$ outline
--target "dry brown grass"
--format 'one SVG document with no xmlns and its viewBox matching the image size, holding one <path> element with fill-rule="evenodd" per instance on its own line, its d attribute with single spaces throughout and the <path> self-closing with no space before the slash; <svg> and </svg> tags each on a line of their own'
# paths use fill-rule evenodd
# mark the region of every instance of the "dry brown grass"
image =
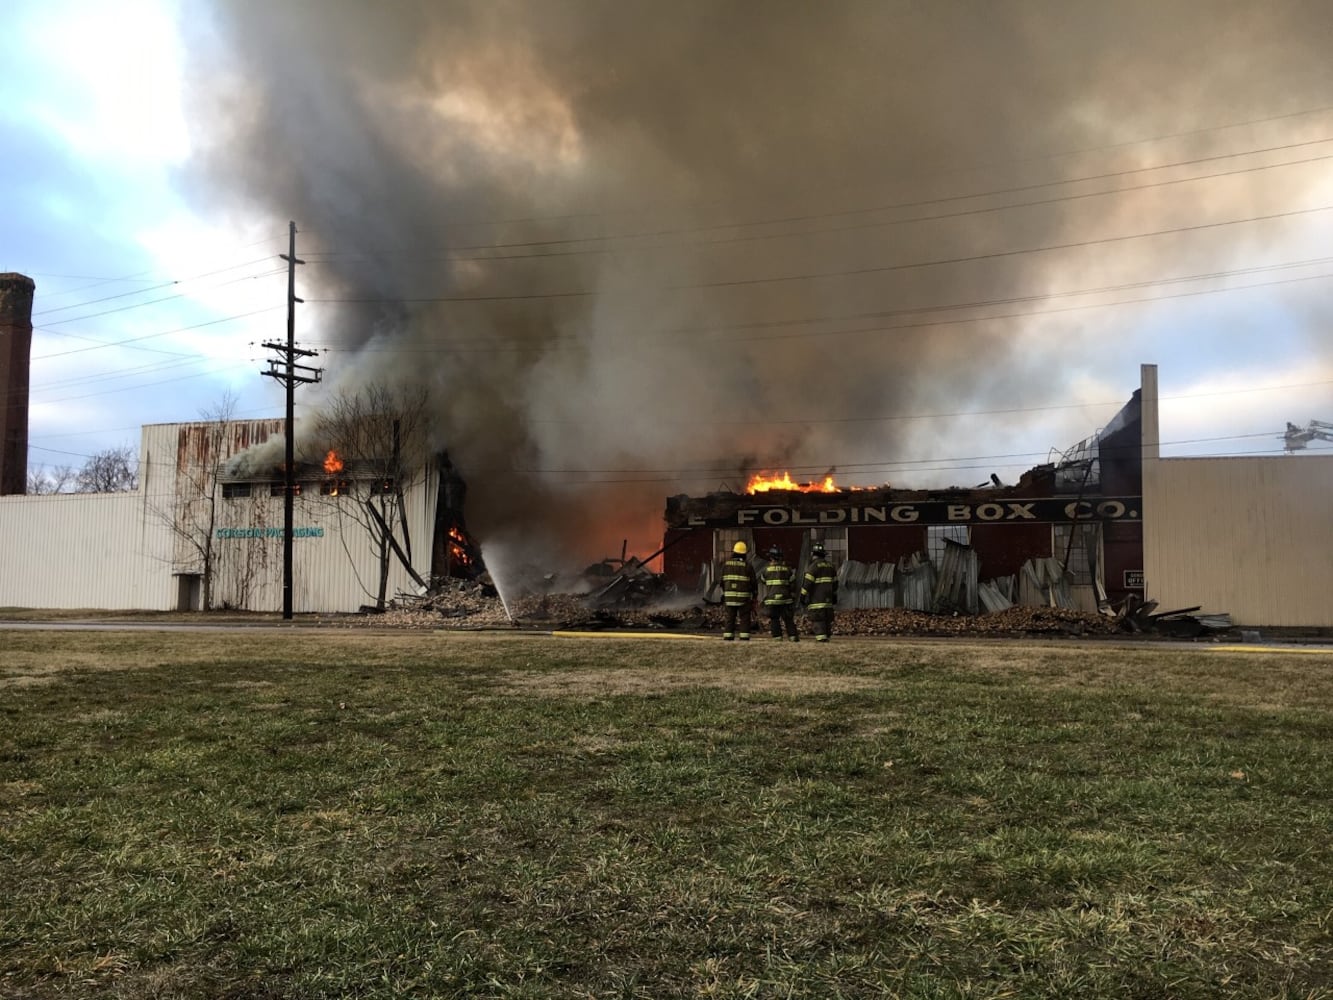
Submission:
<svg viewBox="0 0 1333 1000">
<path fill-rule="evenodd" d="M 1327 654 L 1289 656 L 1169 644 L 841 639 L 827 646 L 431 632 L 391 633 L 303 629 L 0 632 L 0 885 L 0 996 L 19 998 L 532 997 L 788 996 L 872 1000 L 882 997 L 1317 997 L 1333 984 L 1329 946 L 1333 662 Z"/>
</svg>

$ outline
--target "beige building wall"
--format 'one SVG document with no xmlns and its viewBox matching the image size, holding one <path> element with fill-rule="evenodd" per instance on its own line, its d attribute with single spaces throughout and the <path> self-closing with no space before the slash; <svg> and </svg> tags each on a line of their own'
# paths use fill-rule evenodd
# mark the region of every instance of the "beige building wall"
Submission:
<svg viewBox="0 0 1333 1000">
<path fill-rule="evenodd" d="M 170 610 L 175 606 L 176 589 L 171 573 L 171 532 L 154 514 L 143 491 L 119 493 L 0 497 L 0 607 Z"/>
<path fill-rule="evenodd" d="M 265 481 L 255 482 L 248 497 L 224 497 L 218 477 L 224 474 L 228 459 L 267 441 L 281 462 L 282 419 L 149 425 L 144 427 L 141 451 L 141 482 L 152 497 L 151 505 L 160 520 L 169 524 L 174 542 L 172 568 L 177 573 L 201 573 L 203 543 L 209 542 L 213 569 L 213 607 L 263 611 L 282 609 L 284 497 L 271 495 Z M 355 611 L 376 601 L 380 558 L 365 525 L 364 491 L 342 496 L 320 496 L 317 482 L 305 482 L 293 505 L 293 612 L 302 613 Z M 405 490 L 404 503 L 414 567 L 423 578 L 429 578 L 436 484 L 425 474 Z M 400 592 L 415 593 L 418 587 L 396 557 L 391 556 L 386 595 L 391 600 Z"/>
<path fill-rule="evenodd" d="M 1238 625 L 1333 627 L 1333 455 L 1287 455 L 1283 456 L 1147 459 L 1143 463 L 1145 597 L 1159 602 L 1159 611 L 1201 605 L 1204 613 L 1229 613 Z"/>
<path fill-rule="evenodd" d="M 201 503 L 201 493 L 211 493 L 212 463 L 208 446 L 228 457 L 274 432 L 274 421 L 235 422 L 224 438 L 208 441 L 206 423 L 145 425 L 141 440 L 138 490 L 123 493 L 0 496 L 0 607 L 125 610 L 174 610 L 182 599 L 181 575 L 200 572 L 197 542 L 202 534 L 213 538 L 215 606 L 262 611 L 281 611 L 283 499 L 257 489 L 252 497 L 217 499 L 216 506 Z M 321 496 L 313 488 L 294 503 L 293 610 L 297 613 L 354 611 L 373 600 L 378 587 L 378 557 L 368 533 L 358 521 L 360 497 Z M 429 576 L 437 481 L 428 474 L 404 493 L 414 569 L 424 578 Z M 387 587 L 388 598 L 418 589 L 410 576 L 393 557 Z"/>
</svg>

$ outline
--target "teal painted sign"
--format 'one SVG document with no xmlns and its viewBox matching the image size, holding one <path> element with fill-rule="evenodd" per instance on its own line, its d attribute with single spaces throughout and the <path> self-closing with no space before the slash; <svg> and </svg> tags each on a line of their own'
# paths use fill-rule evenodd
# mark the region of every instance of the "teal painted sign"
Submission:
<svg viewBox="0 0 1333 1000">
<path fill-rule="evenodd" d="M 215 536 L 220 539 L 255 538 L 282 538 L 284 531 L 283 527 L 249 527 L 245 528 L 218 528 Z M 325 530 L 321 527 L 294 527 L 293 532 L 293 538 L 312 537 L 323 537 Z"/>
</svg>

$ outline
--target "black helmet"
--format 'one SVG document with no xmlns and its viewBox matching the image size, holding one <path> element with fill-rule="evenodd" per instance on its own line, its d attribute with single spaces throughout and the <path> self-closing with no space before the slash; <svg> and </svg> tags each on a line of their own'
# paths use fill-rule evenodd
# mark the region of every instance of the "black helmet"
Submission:
<svg viewBox="0 0 1333 1000">
<path fill-rule="evenodd" d="M 826 553 L 823 543 L 819 542 L 814 542 L 811 547 L 811 554 L 815 556 L 824 556 Z"/>
<path fill-rule="evenodd" d="M 767 554 L 770 560 L 776 560 L 782 558 L 782 553 L 779 547 L 774 546 L 769 549 Z"/>
</svg>

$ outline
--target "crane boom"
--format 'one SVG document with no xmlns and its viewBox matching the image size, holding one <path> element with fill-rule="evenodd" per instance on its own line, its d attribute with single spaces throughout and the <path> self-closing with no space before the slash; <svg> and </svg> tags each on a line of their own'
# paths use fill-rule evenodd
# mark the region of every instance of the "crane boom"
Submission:
<svg viewBox="0 0 1333 1000">
<path fill-rule="evenodd" d="M 1289 422 L 1282 438 L 1285 449 L 1288 453 L 1305 449 L 1309 442 L 1313 440 L 1321 440 L 1333 442 L 1333 423 L 1312 420 L 1303 428 Z"/>
</svg>

